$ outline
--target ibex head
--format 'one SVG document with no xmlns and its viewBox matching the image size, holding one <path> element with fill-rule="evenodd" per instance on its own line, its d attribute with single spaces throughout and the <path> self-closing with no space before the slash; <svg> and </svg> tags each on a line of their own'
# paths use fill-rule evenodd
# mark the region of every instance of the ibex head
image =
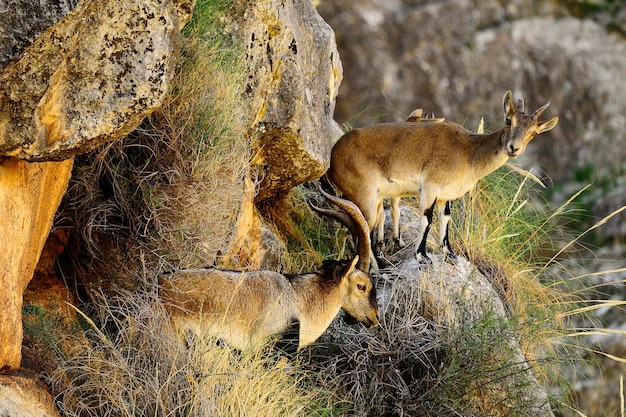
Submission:
<svg viewBox="0 0 626 417">
<path fill-rule="evenodd" d="M 352 261 L 333 273 L 330 269 L 326 269 L 329 265 L 338 265 L 342 262 L 332 261 L 325 261 L 325 271 L 324 276 L 338 275 L 342 281 L 342 308 L 346 314 L 346 322 L 353 325 L 358 321 L 369 327 L 377 326 L 379 322 L 378 315 L 377 293 L 376 288 L 369 275 L 370 263 L 370 240 L 369 227 L 359 208 L 351 201 L 334 196 L 324 191 L 318 181 L 318 191 L 329 201 L 337 206 L 341 210 L 334 210 L 317 207 L 309 201 L 309 205 L 313 210 L 322 215 L 338 221 L 348 228 L 352 235 L 356 248 L 357 253 Z"/>
<path fill-rule="evenodd" d="M 519 99 L 517 109 L 515 107 L 513 103 L 511 90 L 505 93 L 503 100 L 504 114 L 505 122 L 504 133 L 502 137 L 502 144 L 510 158 L 515 158 L 524 153 L 527 145 L 536 135 L 550 130 L 555 127 L 558 121 L 558 117 L 556 116 L 546 121 L 539 122 L 538 119 L 541 114 L 550 104 L 549 102 L 537 109 L 529 116 L 524 113 L 524 104 L 523 99 Z"/>
<path fill-rule="evenodd" d="M 377 326 L 379 322 L 378 315 L 377 293 L 376 289 L 369 276 L 364 272 L 358 269 L 359 255 L 356 255 L 351 262 L 346 264 L 337 273 L 342 281 L 341 287 L 343 292 L 342 297 L 343 301 L 341 307 L 348 316 L 347 321 L 349 324 L 353 324 L 357 321 L 363 323 L 367 328 Z"/>
</svg>

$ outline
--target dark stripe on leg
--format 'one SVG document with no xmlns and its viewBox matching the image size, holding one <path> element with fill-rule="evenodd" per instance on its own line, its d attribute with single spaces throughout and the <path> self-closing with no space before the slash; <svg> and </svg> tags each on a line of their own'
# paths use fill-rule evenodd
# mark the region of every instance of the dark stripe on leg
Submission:
<svg viewBox="0 0 626 417">
<path fill-rule="evenodd" d="M 449 233 L 451 213 L 451 201 L 447 201 L 444 210 L 444 215 L 446 216 L 447 220 L 444 237 L 442 242 L 445 249 L 445 255 L 452 260 L 456 260 L 456 256 L 452 250 L 449 238 Z"/>
<path fill-rule="evenodd" d="M 429 208 L 424 211 L 424 215 L 426 216 L 427 221 L 427 225 L 425 229 L 419 246 L 417 251 L 418 257 L 420 254 L 424 261 L 431 261 L 427 254 L 426 249 L 426 242 L 430 227 L 432 223 L 434 209 L 436 202 L 436 198 L 433 203 Z"/>
</svg>

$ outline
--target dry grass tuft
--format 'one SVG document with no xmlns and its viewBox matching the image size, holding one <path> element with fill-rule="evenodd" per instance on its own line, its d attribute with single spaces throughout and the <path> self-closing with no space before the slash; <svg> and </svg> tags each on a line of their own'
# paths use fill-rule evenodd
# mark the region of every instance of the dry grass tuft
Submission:
<svg viewBox="0 0 626 417">
<path fill-rule="evenodd" d="M 216 340 L 210 338 L 194 340 L 187 347 L 172 329 L 162 304 L 158 300 L 154 291 L 139 294 L 121 291 L 114 296 L 99 295 L 92 306 L 94 319 L 85 333 L 90 343 L 82 344 L 82 350 L 66 356 L 58 350 L 57 365 L 48 378 L 57 396 L 56 400 L 64 416 L 223 416 L 227 415 L 258 416 L 289 416 L 318 415 L 323 412 L 328 396 L 323 390 L 309 387 L 306 375 L 273 355 L 243 355 L 217 345 Z"/>
<path fill-rule="evenodd" d="M 435 416 L 484 415 L 535 416 L 543 405 L 537 402 L 541 395 L 535 396 L 536 383 L 527 372 L 528 365 L 534 370 L 543 366 L 542 359 L 533 358 L 527 361 L 520 356 L 515 341 L 522 326 L 515 318 L 508 319 L 484 303 L 476 306 L 478 294 L 457 294 L 461 287 L 456 283 L 447 288 L 446 274 L 454 272 L 454 266 L 444 265 L 429 267 L 418 272 L 392 268 L 385 270 L 383 282 L 379 282 L 380 289 L 381 323 L 378 328 L 348 327 L 336 321 L 312 352 L 309 366 L 317 373 L 323 384 L 337 391 L 338 395 L 352 405 L 348 414 L 401 416 L 406 415 Z M 449 299 L 449 305 L 441 305 L 444 299 Z"/>
</svg>

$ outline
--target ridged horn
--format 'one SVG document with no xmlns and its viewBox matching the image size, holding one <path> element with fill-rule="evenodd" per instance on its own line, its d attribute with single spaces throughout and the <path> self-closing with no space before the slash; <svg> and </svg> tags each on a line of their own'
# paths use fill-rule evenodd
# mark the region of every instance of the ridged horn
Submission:
<svg viewBox="0 0 626 417">
<path fill-rule="evenodd" d="M 355 245 L 356 252 L 359 256 L 357 267 L 360 270 L 367 273 L 370 267 L 370 250 L 371 244 L 369 231 L 369 227 L 359 208 L 351 201 L 331 195 L 324 191 L 318 183 L 318 190 L 325 198 L 343 211 L 320 208 L 309 202 L 310 207 L 315 211 L 324 216 L 338 221 L 346 227 L 352 235 Z"/>
</svg>

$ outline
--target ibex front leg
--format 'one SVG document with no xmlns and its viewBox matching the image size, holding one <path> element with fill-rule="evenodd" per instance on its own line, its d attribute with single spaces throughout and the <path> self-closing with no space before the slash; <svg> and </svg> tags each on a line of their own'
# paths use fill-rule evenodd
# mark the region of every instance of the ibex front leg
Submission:
<svg viewBox="0 0 626 417">
<path fill-rule="evenodd" d="M 393 237 L 394 249 L 398 249 L 403 248 L 405 244 L 401 237 L 399 230 L 400 210 L 400 197 L 393 197 L 389 200 L 391 200 L 391 214 L 393 226 Z"/>
</svg>

